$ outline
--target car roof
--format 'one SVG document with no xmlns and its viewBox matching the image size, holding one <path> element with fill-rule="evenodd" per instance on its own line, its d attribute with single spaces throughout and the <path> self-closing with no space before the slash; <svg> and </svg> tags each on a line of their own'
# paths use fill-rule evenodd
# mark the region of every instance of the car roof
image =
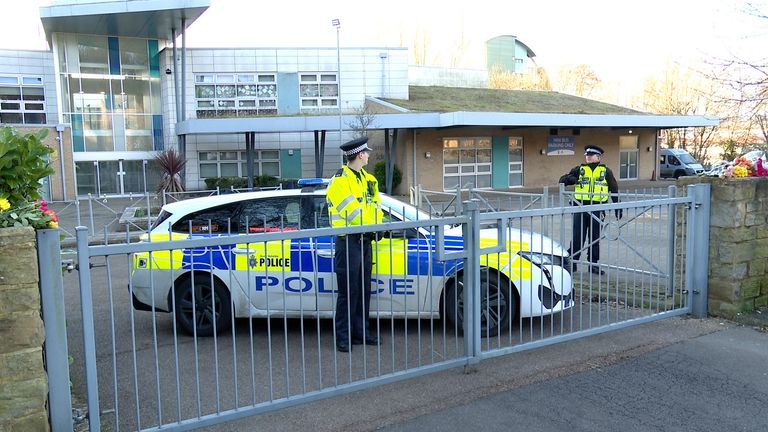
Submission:
<svg viewBox="0 0 768 432">
<path fill-rule="evenodd" d="M 323 193 L 317 193 L 318 190 L 286 189 L 277 189 L 277 190 L 246 192 L 209 196 L 189 199 L 165 204 L 162 209 L 173 214 L 181 212 L 185 213 L 196 210 L 253 199 L 290 196 L 324 194 L 324 189 L 318 189 Z"/>
<path fill-rule="evenodd" d="M 687 150 L 683 149 L 673 148 L 667 148 L 662 150 L 673 154 L 679 154 L 688 153 Z"/>
<path fill-rule="evenodd" d="M 217 206 L 255 199 L 261 199 L 273 197 L 303 196 L 317 195 L 324 196 L 326 192 L 326 187 L 316 187 L 318 188 L 290 189 L 281 189 L 265 191 L 260 191 L 236 193 L 194 198 L 165 204 L 161 209 L 172 214 L 187 214 L 194 211 L 201 210 Z M 398 201 L 383 193 L 379 193 L 383 202 L 390 200 Z"/>
</svg>

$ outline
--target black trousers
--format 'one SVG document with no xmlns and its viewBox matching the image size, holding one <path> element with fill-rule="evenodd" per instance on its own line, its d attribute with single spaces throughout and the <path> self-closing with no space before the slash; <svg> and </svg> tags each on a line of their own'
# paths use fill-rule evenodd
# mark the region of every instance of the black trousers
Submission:
<svg viewBox="0 0 768 432">
<path fill-rule="evenodd" d="M 336 340 L 342 342 L 351 342 L 350 335 L 352 340 L 364 340 L 369 334 L 368 315 L 370 306 L 372 271 L 372 248 L 371 239 L 364 235 L 336 236 L 335 247 L 335 271 L 337 280 L 338 294 L 336 305 L 335 322 Z"/>
<path fill-rule="evenodd" d="M 571 245 L 569 252 L 573 260 L 578 260 L 581 254 L 581 250 L 585 239 L 589 239 L 590 245 L 587 251 L 588 262 L 595 263 L 599 262 L 600 254 L 599 239 L 601 235 L 601 229 L 605 215 L 604 211 L 593 211 L 591 212 L 582 212 L 573 214 L 572 237 Z"/>
</svg>

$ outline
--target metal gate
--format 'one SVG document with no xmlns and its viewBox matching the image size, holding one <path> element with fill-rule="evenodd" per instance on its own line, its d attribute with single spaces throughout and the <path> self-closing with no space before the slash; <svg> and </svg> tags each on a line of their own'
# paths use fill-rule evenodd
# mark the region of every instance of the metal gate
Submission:
<svg viewBox="0 0 768 432">
<path fill-rule="evenodd" d="M 319 260 L 330 252 L 314 254 L 322 237 L 362 232 L 361 228 L 325 228 L 155 242 L 89 245 L 87 227 L 77 229 L 77 270 L 60 278 L 56 266 L 41 266 L 41 280 L 54 289 L 43 291 L 45 325 L 67 330 L 67 341 L 46 343 L 53 431 L 72 429 L 71 400 L 86 405 L 90 430 L 187 430 L 467 364 L 502 355 L 681 314 L 706 315 L 706 302 L 709 207 L 709 185 L 689 186 L 685 196 L 623 198 L 621 203 L 595 205 L 587 209 L 574 206 L 483 212 L 481 200 L 465 201 L 458 216 L 395 222 L 372 227 L 381 233 L 378 243 L 407 252 L 378 255 L 370 322 L 383 343 L 376 346 L 355 346 L 349 354 L 334 350 L 334 325 L 326 306 L 333 298 L 332 280 L 324 279 Z M 140 311 L 132 307 L 138 261 L 147 256 L 195 256 L 194 251 L 206 251 L 207 264 L 214 268 L 212 251 L 245 253 L 248 261 L 257 259 L 252 250 L 290 243 L 291 259 L 306 260 L 298 273 L 288 275 L 266 267 L 240 282 L 232 268 L 218 273 L 190 272 L 192 287 L 197 276 L 212 294 L 219 283 L 240 289 L 250 308 L 252 295 L 266 295 L 266 314 L 240 310 L 239 315 L 253 315 L 257 318 L 227 320 L 225 332 L 212 331 L 213 336 L 185 335 L 173 315 Z M 619 208 L 624 218 L 603 220 L 599 273 L 592 273 L 586 259 L 570 262 L 552 252 L 571 243 L 571 217 L 584 210 L 613 214 Z M 60 260 L 58 238 L 39 239 L 41 262 Z M 163 299 L 161 277 L 150 277 L 152 298 Z M 269 287 L 280 280 L 282 294 L 270 296 Z M 398 266 L 408 266 L 408 277 L 394 278 Z M 422 234 L 413 238 L 409 230 L 419 230 Z M 74 360 L 71 369 L 66 363 L 68 355 Z M 167 296 L 178 292 L 173 284 Z M 463 241 L 456 238 L 460 226 Z"/>
</svg>

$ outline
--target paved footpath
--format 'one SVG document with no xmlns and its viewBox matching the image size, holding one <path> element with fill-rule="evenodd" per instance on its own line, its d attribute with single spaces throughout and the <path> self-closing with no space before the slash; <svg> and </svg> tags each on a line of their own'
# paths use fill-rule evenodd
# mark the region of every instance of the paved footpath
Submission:
<svg viewBox="0 0 768 432">
<path fill-rule="evenodd" d="M 385 431 L 458 431 L 474 430 L 485 431 L 620 431 L 624 432 L 669 431 L 768 431 L 768 417 L 765 413 L 768 402 L 768 335 L 746 327 L 737 327 L 692 339 L 609 366 L 503 392 L 476 400 L 470 403 L 415 418 L 381 429 Z"/>
<path fill-rule="evenodd" d="M 483 361 L 469 373 L 459 368 L 247 418 L 229 424 L 201 429 L 207 431 L 267 430 L 272 431 L 493 431 L 749 431 L 768 430 L 768 333 L 720 319 L 671 318 L 642 325 Z"/>
</svg>

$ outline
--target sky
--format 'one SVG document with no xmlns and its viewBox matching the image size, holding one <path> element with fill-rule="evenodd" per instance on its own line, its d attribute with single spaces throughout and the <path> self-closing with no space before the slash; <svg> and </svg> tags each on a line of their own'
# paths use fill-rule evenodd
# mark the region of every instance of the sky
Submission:
<svg viewBox="0 0 768 432">
<path fill-rule="evenodd" d="M 447 67 L 453 59 L 460 59 L 459 66 L 471 69 L 484 69 L 484 41 L 499 35 L 514 35 L 534 51 L 537 65 L 544 67 L 552 77 L 562 65 L 588 64 L 602 80 L 629 87 L 639 87 L 646 77 L 660 73 L 667 63 L 697 64 L 704 60 L 737 56 L 758 60 L 768 57 L 763 54 L 768 37 L 768 19 L 757 19 L 746 12 L 746 0 L 646 0 L 642 2 L 617 0 L 544 0 L 524 1 L 472 0 L 456 5 L 444 0 L 393 0 L 365 3 L 348 0 L 302 0 L 265 2 L 249 0 L 211 0 L 211 6 L 187 31 L 187 45 L 192 47 L 335 47 L 337 33 L 330 20 L 340 19 L 339 41 L 340 47 L 396 47 L 413 45 L 415 41 L 426 47 L 426 62 Z M 13 10 L 4 10 L 4 25 L 0 27 L 0 48 L 43 49 L 47 47 L 39 17 L 38 6 L 51 4 L 51 0 L 27 0 L 16 4 Z M 758 8 L 768 14 L 768 0 L 757 0 Z"/>
</svg>

